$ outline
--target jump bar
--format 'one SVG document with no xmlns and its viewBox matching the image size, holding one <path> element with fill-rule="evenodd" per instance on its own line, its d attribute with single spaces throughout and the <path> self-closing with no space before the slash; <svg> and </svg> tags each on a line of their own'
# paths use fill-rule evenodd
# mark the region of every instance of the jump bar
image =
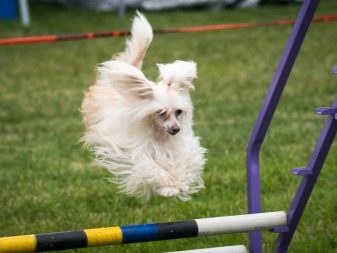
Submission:
<svg viewBox="0 0 337 253">
<path fill-rule="evenodd" d="M 219 247 L 211 248 L 199 249 L 182 251 L 166 252 L 169 253 L 248 253 L 248 252 L 245 246 L 241 245 L 236 245 L 238 246 L 231 246 Z"/>
<path fill-rule="evenodd" d="M 231 216 L 198 219 L 174 222 L 134 225 L 119 226 L 103 228 L 89 229 L 74 231 L 52 233 L 6 237 L 0 238 L 0 253 L 9 253 L 18 252 L 23 253 L 53 251 L 80 248 L 143 242 L 176 239 L 192 237 L 245 232 L 267 230 L 277 227 L 287 225 L 287 213 L 280 211 L 276 212 L 272 212 Z"/>
</svg>

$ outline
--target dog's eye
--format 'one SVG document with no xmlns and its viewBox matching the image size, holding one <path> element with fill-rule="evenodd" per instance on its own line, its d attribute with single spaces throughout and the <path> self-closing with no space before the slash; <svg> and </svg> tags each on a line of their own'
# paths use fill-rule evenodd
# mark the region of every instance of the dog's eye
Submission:
<svg viewBox="0 0 337 253">
<path fill-rule="evenodd" d="M 161 117 L 164 117 L 166 115 L 166 111 L 164 110 L 159 110 L 158 112 L 157 110 L 157 115 Z"/>
<path fill-rule="evenodd" d="M 181 115 L 182 111 L 181 109 L 177 109 L 175 113 L 176 113 L 176 117 L 177 116 Z"/>
</svg>

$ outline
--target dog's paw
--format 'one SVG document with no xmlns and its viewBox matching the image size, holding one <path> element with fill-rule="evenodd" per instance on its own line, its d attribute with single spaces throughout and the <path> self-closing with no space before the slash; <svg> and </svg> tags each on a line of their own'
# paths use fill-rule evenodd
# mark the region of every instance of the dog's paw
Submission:
<svg viewBox="0 0 337 253">
<path fill-rule="evenodd" d="M 180 192 L 180 190 L 176 188 L 170 187 L 165 187 L 158 189 L 158 194 L 165 197 L 170 197 L 177 196 Z"/>
<path fill-rule="evenodd" d="M 186 192 L 191 188 L 187 185 L 180 185 L 179 188 L 181 192 Z"/>
</svg>

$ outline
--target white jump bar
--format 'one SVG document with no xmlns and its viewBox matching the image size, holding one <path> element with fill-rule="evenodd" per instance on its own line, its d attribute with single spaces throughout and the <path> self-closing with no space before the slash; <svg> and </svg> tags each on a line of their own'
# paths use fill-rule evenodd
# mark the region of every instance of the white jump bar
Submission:
<svg viewBox="0 0 337 253">
<path fill-rule="evenodd" d="M 281 210 L 276 212 L 271 212 L 241 215 L 220 217 L 197 219 L 195 220 L 198 226 L 198 236 L 217 235 L 229 233 L 247 232 L 254 231 L 266 230 L 281 226 L 287 226 L 287 214 Z"/>
<path fill-rule="evenodd" d="M 213 248 L 209 248 L 190 250 L 182 251 L 166 252 L 169 253 L 248 253 L 248 252 L 245 246 L 241 245 L 236 245 L 238 246 L 217 247 Z"/>
</svg>

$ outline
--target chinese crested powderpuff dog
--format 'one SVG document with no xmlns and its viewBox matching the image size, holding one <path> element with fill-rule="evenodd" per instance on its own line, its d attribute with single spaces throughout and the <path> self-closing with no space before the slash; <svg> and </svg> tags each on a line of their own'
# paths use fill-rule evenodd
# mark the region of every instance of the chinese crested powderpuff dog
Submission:
<svg viewBox="0 0 337 253">
<path fill-rule="evenodd" d="M 110 171 L 113 175 L 112 181 L 118 184 L 121 191 L 127 194 L 148 199 L 151 195 L 156 194 L 166 197 L 171 197 L 175 196 L 182 200 L 190 200 L 190 195 L 199 191 L 204 185 L 201 175 L 203 166 L 205 161 L 204 157 L 205 149 L 200 146 L 199 139 L 194 134 L 192 128 L 192 105 L 189 93 L 194 87 L 192 82 L 196 75 L 196 63 L 189 61 L 178 61 L 168 64 L 157 64 L 160 74 L 156 82 L 148 80 L 141 71 L 142 62 L 153 36 L 152 28 L 144 16 L 138 12 L 132 23 L 131 37 L 127 42 L 125 50 L 114 58 L 99 65 L 96 83 L 90 87 L 83 100 L 82 109 L 86 130 L 83 140 L 96 155 L 96 163 Z"/>
</svg>

